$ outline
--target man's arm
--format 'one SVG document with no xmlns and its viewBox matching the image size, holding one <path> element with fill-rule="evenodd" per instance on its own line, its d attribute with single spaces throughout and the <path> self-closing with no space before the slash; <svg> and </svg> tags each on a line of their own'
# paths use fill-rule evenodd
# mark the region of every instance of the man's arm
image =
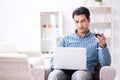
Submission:
<svg viewBox="0 0 120 80">
<path fill-rule="evenodd" d="M 58 41 L 57 46 L 58 47 L 65 47 L 65 45 L 64 38 L 62 38 Z"/>
<path fill-rule="evenodd" d="M 101 66 L 109 66 L 111 63 L 111 57 L 109 51 L 107 47 L 99 49 L 98 50 L 98 59 Z"/>
<path fill-rule="evenodd" d="M 102 66 L 107 66 L 111 64 L 111 58 L 110 53 L 107 47 L 106 40 L 105 36 L 102 34 L 100 34 L 97 36 L 96 37 L 99 47 L 100 47 L 102 48 L 98 49 L 98 58 L 99 62 L 101 65 Z"/>
<path fill-rule="evenodd" d="M 64 47 L 64 41 L 65 40 L 61 39 L 57 42 L 57 47 Z M 54 70 L 54 56 L 53 56 L 50 61 L 51 69 L 52 70 Z"/>
</svg>

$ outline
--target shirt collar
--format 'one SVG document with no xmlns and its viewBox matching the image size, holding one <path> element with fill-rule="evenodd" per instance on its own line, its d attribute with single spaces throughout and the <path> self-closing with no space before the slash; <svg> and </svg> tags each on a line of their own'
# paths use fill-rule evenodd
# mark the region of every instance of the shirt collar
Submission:
<svg viewBox="0 0 120 80">
<path fill-rule="evenodd" d="M 85 37 L 86 37 L 90 35 L 91 33 L 89 29 L 89 31 L 86 35 L 85 33 L 85 36 L 82 36 Z M 77 35 L 79 37 L 82 37 L 78 35 L 77 32 L 77 28 L 75 31 L 75 35 Z"/>
</svg>

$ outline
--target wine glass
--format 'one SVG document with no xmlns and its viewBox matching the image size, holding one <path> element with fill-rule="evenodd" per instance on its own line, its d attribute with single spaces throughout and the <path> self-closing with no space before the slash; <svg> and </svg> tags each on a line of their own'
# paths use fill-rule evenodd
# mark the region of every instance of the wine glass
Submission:
<svg viewBox="0 0 120 80">
<path fill-rule="evenodd" d="M 99 34 L 104 34 L 104 33 L 103 29 L 99 30 L 101 29 L 97 30 L 99 29 L 94 29 L 94 34 L 97 39 L 97 36 L 102 36 Z M 100 47 L 100 46 L 96 48 L 98 49 L 103 49 Z"/>
</svg>

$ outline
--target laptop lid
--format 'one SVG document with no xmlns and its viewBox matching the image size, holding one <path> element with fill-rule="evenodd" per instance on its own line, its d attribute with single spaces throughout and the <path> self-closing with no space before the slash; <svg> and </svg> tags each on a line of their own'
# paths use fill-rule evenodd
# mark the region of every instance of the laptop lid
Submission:
<svg viewBox="0 0 120 80">
<path fill-rule="evenodd" d="M 57 47 L 55 48 L 54 57 L 54 68 L 57 69 L 65 69 L 80 70 L 87 70 L 86 63 L 86 48 L 80 48 L 66 47 Z"/>
</svg>

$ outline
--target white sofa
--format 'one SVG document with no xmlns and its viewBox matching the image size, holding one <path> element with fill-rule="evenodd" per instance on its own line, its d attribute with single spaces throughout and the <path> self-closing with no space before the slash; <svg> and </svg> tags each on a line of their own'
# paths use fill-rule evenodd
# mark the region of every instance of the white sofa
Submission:
<svg viewBox="0 0 120 80">
<path fill-rule="evenodd" d="M 32 72 L 33 76 L 34 75 L 35 80 L 47 80 L 48 77 L 50 72 L 51 72 L 50 66 L 48 65 L 42 65 L 40 66 L 34 67 L 33 71 Z M 116 75 L 116 71 L 114 67 L 110 66 L 104 66 L 106 67 L 102 67 L 100 70 L 99 76 L 100 80 L 114 80 L 114 79 Z M 41 75 L 41 76 L 40 77 L 40 75 Z"/>
<path fill-rule="evenodd" d="M 0 80 L 47 80 L 47 78 L 50 72 L 51 72 L 50 67 L 50 65 L 45 65 L 44 62 L 45 62 L 43 58 L 38 57 L 32 58 L 27 58 L 29 57 L 25 54 L 22 54 L 25 52 L 20 53 L 19 55 L 19 53 L 16 49 L 15 45 L 13 44 L 0 44 Z M 116 74 L 116 72 L 114 68 L 109 66 L 108 66 L 101 68 L 100 73 L 100 80 L 114 80 L 114 78 Z M 105 74 L 107 75 L 104 75 Z"/>
<path fill-rule="evenodd" d="M 3 42 L 5 43 L 0 43 L 0 54 L 9 54 L 7 53 L 13 54 L 14 52 L 14 54 L 18 53 L 16 49 L 16 46 L 12 43 L 7 43 Z"/>
<path fill-rule="evenodd" d="M 34 63 L 36 64 L 32 63 L 32 65 L 29 61 L 29 59 L 27 55 L 25 54 L 13 54 L 15 53 L 11 54 L 7 53 L 5 54 L 0 54 L 0 80 L 45 80 L 43 79 L 44 73 L 44 69 L 40 69 L 43 68 L 38 65 L 42 65 L 43 65 L 43 61 L 42 58 L 38 60 L 41 62 L 37 62 L 41 64 L 37 65 L 39 64 Z"/>
<path fill-rule="evenodd" d="M 28 62 L 28 58 L 26 54 L 11 54 L 13 55 L 9 54 L 0 54 L 0 80 L 34 80 L 33 75 L 32 77 L 30 65 Z"/>
<path fill-rule="evenodd" d="M 36 72 L 37 67 L 35 66 L 43 65 L 44 65 L 44 63 L 42 57 L 40 57 L 40 54 L 38 57 L 39 52 L 37 55 L 37 57 L 32 55 L 31 57 L 32 52 L 33 54 L 37 52 L 33 52 L 19 51 L 17 50 L 15 45 L 12 43 L 0 43 L 0 80 L 36 80 L 36 76 L 39 75 L 39 77 L 43 76 L 44 72 L 44 71 L 41 70 L 37 71 Z M 30 54 L 30 58 L 28 55 L 26 54 Z M 42 74 L 37 74 L 37 73 L 41 73 Z M 32 75 L 31 73 L 32 71 Z M 40 80 L 40 78 L 38 79 Z M 35 70 L 34 68 L 35 67 Z"/>
</svg>

